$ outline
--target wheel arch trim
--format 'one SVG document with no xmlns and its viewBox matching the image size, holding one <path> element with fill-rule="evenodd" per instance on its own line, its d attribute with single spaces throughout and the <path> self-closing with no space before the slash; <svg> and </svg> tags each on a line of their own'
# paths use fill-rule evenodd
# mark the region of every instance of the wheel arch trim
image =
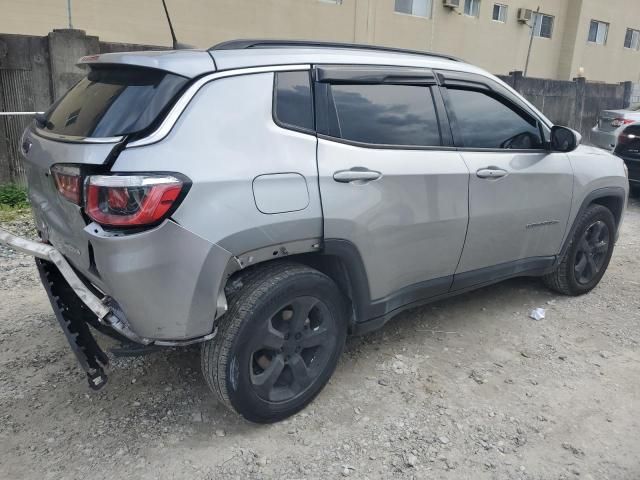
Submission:
<svg viewBox="0 0 640 480">
<path fill-rule="evenodd" d="M 556 259 L 556 266 L 561 260 L 569 247 L 579 220 L 582 215 L 591 204 L 599 204 L 609 208 L 614 216 L 616 227 L 616 233 L 615 238 L 617 238 L 625 206 L 626 194 L 625 189 L 621 187 L 613 186 L 611 187 L 605 187 L 594 190 L 585 196 L 578 211 L 573 219 L 571 226 L 566 235 L 560 252 Z"/>
</svg>

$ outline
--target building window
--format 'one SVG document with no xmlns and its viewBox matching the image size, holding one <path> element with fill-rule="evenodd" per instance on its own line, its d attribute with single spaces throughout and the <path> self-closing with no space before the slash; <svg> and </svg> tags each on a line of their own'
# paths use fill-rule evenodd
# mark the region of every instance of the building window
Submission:
<svg viewBox="0 0 640 480">
<path fill-rule="evenodd" d="M 640 31 L 638 30 L 627 28 L 624 43 L 624 47 L 635 50 L 640 50 Z"/>
<path fill-rule="evenodd" d="M 495 5 L 494 3 L 492 18 L 495 21 L 506 23 L 507 13 L 507 5 L 496 3 Z"/>
<path fill-rule="evenodd" d="M 430 17 L 432 9 L 432 0 L 395 0 L 395 12 L 417 16 L 424 17 Z"/>
<path fill-rule="evenodd" d="M 590 27 L 588 37 L 588 42 L 604 45 L 606 44 L 608 33 L 609 24 L 608 23 L 592 20 L 590 23 Z"/>
<path fill-rule="evenodd" d="M 477 17 L 479 17 L 479 14 L 480 0 L 465 0 L 464 7 L 464 14 L 468 16 Z"/>
<path fill-rule="evenodd" d="M 554 18 L 553 16 L 540 13 L 533 13 L 534 24 L 533 31 L 534 36 L 545 38 L 550 38 L 552 37 Z"/>
</svg>

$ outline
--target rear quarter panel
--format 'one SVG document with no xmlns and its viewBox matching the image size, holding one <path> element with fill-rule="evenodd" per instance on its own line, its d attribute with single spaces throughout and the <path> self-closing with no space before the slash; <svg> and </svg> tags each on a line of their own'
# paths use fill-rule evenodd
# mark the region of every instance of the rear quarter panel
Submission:
<svg viewBox="0 0 640 480">
<path fill-rule="evenodd" d="M 189 177 L 193 183 L 187 196 L 172 217 L 183 227 L 236 255 L 260 248 L 285 242 L 322 237 L 322 217 L 317 177 L 316 136 L 283 129 L 275 124 L 272 117 L 273 72 L 219 79 L 207 84 L 196 94 L 167 137 L 156 144 L 123 150 L 112 170 L 117 172 L 132 171 L 176 171 Z M 260 182 L 262 187 L 275 188 L 274 195 L 288 191 L 281 184 L 282 179 L 298 182 L 300 175 L 305 179 L 309 200 L 302 209 L 297 198 L 290 210 L 275 214 L 263 213 L 258 209 L 254 196 L 253 181 L 260 176 L 281 173 L 300 174 L 280 177 L 280 182 Z M 286 197 L 279 201 L 279 206 L 286 202 Z"/>
</svg>

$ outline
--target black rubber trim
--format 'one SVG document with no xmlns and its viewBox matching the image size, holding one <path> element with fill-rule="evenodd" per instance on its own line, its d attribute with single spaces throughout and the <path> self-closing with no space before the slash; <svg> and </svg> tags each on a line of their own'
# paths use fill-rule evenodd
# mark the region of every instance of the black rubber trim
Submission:
<svg viewBox="0 0 640 480">
<path fill-rule="evenodd" d="M 625 190 L 621 187 L 604 187 L 595 190 L 588 194 L 584 199 L 574 219 L 571 227 L 566 233 L 563 245 L 554 265 L 557 265 L 564 256 L 569 247 L 579 220 L 586 209 L 597 199 L 608 197 L 615 197 L 620 201 L 622 206 L 624 206 L 625 199 Z M 622 212 L 616 213 L 617 212 L 612 212 L 616 221 L 616 231 L 614 237 L 617 239 Z"/>
<path fill-rule="evenodd" d="M 548 272 L 553 266 L 556 256 L 546 256 L 542 257 L 532 257 L 504 263 L 471 271 L 455 274 L 451 289 L 452 292 L 473 287 L 479 287 L 488 284 L 498 282 L 504 279 L 526 274 L 526 275 L 539 276 Z"/>
<path fill-rule="evenodd" d="M 351 241 L 340 239 L 326 239 L 323 243 L 323 255 L 329 255 L 338 257 L 346 267 L 346 271 L 347 279 L 351 289 L 351 296 L 356 316 L 356 322 L 360 319 L 369 318 L 369 312 L 371 304 L 371 300 L 368 277 L 361 255 L 356 246 Z"/>
<path fill-rule="evenodd" d="M 437 70 L 435 73 L 442 88 L 445 89 L 448 87 L 453 88 L 477 90 L 485 93 L 489 93 L 495 98 L 504 103 L 510 108 L 518 110 L 523 114 L 533 118 L 540 124 L 545 126 L 549 130 L 553 125 L 543 119 L 524 102 L 521 97 L 497 82 L 488 77 L 478 74 L 448 70 Z M 452 110 L 445 100 L 448 110 Z"/>
<path fill-rule="evenodd" d="M 352 329 L 354 334 L 361 334 L 377 329 L 394 316 L 406 309 L 472 290 L 518 276 L 541 276 L 549 272 L 553 267 L 556 256 L 536 257 L 523 259 L 456 275 L 450 275 L 422 282 L 405 287 L 383 298 L 371 300 L 368 277 L 364 263 L 358 249 L 352 242 L 342 239 L 327 239 L 324 243 L 323 255 L 337 256 L 345 267 L 351 297 L 356 315 L 356 321 Z"/>
<path fill-rule="evenodd" d="M 343 144 L 364 148 L 383 150 L 413 150 L 436 151 L 458 151 L 458 148 L 450 146 L 425 146 L 403 145 L 375 144 L 355 141 L 329 135 L 318 133 L 317 138 Z"/>
<path fill-rule="evenodd" d="M 404 288 L 401 292 L 408 299 L 411 295 L 407 292 L 415 288 L 416 293 L 412 295 L 418 299 L 410 303 L 396 302 L 397 308 L 391 309 L 385 314 L 375 317 L 371 317 L 355 324 L 352 333 L 356 335 L 361 335 L 378 329 L 395 316 L 405 310 L 448 298 L 511 278 L 522 276 L 541 276 L 549 271 L 549 266 L 555 257 L 541 257 L 530 263 L 530 259 L 519 260 L 495 267 L 489 267 L 476 274 L 474 282 L 462 288 L 450 290 L 440 294 L 432 294 L 437 291 L 435 287 L 439 281 L 445 282 L 451 278 L 450 276 L 421 283 Z M 527 268 L 519 267 L 518 263 L 528 264 Z M 435 288 L 429 289 L 426 284 L 430 284 Z M 393 299 L 397 293 L 387 298 Z M 430 295 L 421 298 L 421 295 Z"/>
<path fill-rule="evenodd" d="M 345 84 L 377 84 L 410 85 L 425 86 L 438 84 L 436 78 L 432 70 L 413 67 L 399 67 L 375 65 L 321 65 L 315 67 L 316 73 L 316 81 L 320 83 Z"/>
<path fill-rule="evenodd" d="M 417 283 L 403 288 L 384 298 L 373 301 L 368 310 L 368 317 L 371 318 L 383 316 L 391 313 L 408 305 L 427 299 L 448 293 L 452 284 L 454 276 L 450 275 Z"/>
</svg>

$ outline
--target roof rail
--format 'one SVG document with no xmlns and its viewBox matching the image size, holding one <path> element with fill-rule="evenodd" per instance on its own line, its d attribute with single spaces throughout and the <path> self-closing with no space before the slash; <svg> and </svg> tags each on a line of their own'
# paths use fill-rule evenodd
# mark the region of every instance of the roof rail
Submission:
<svg viewBox="0 0 640 480">
<path fill-rule="evenodd" d="M 422 51 L 398 48 L 363 44 L 358 44 L 318 41 L 296 40 L 256 39 L 241 39 L 227 41 L 217 44 L 209 48 L 210 51 L 223 50 L 233 50 L 257 48 L 295 48 L 314 47 L 337 48 L 367 50 L 418 55 L 442 58 L 454 61 L 462 61 L 459 59 L 449 55 Z"/>
</svg>

